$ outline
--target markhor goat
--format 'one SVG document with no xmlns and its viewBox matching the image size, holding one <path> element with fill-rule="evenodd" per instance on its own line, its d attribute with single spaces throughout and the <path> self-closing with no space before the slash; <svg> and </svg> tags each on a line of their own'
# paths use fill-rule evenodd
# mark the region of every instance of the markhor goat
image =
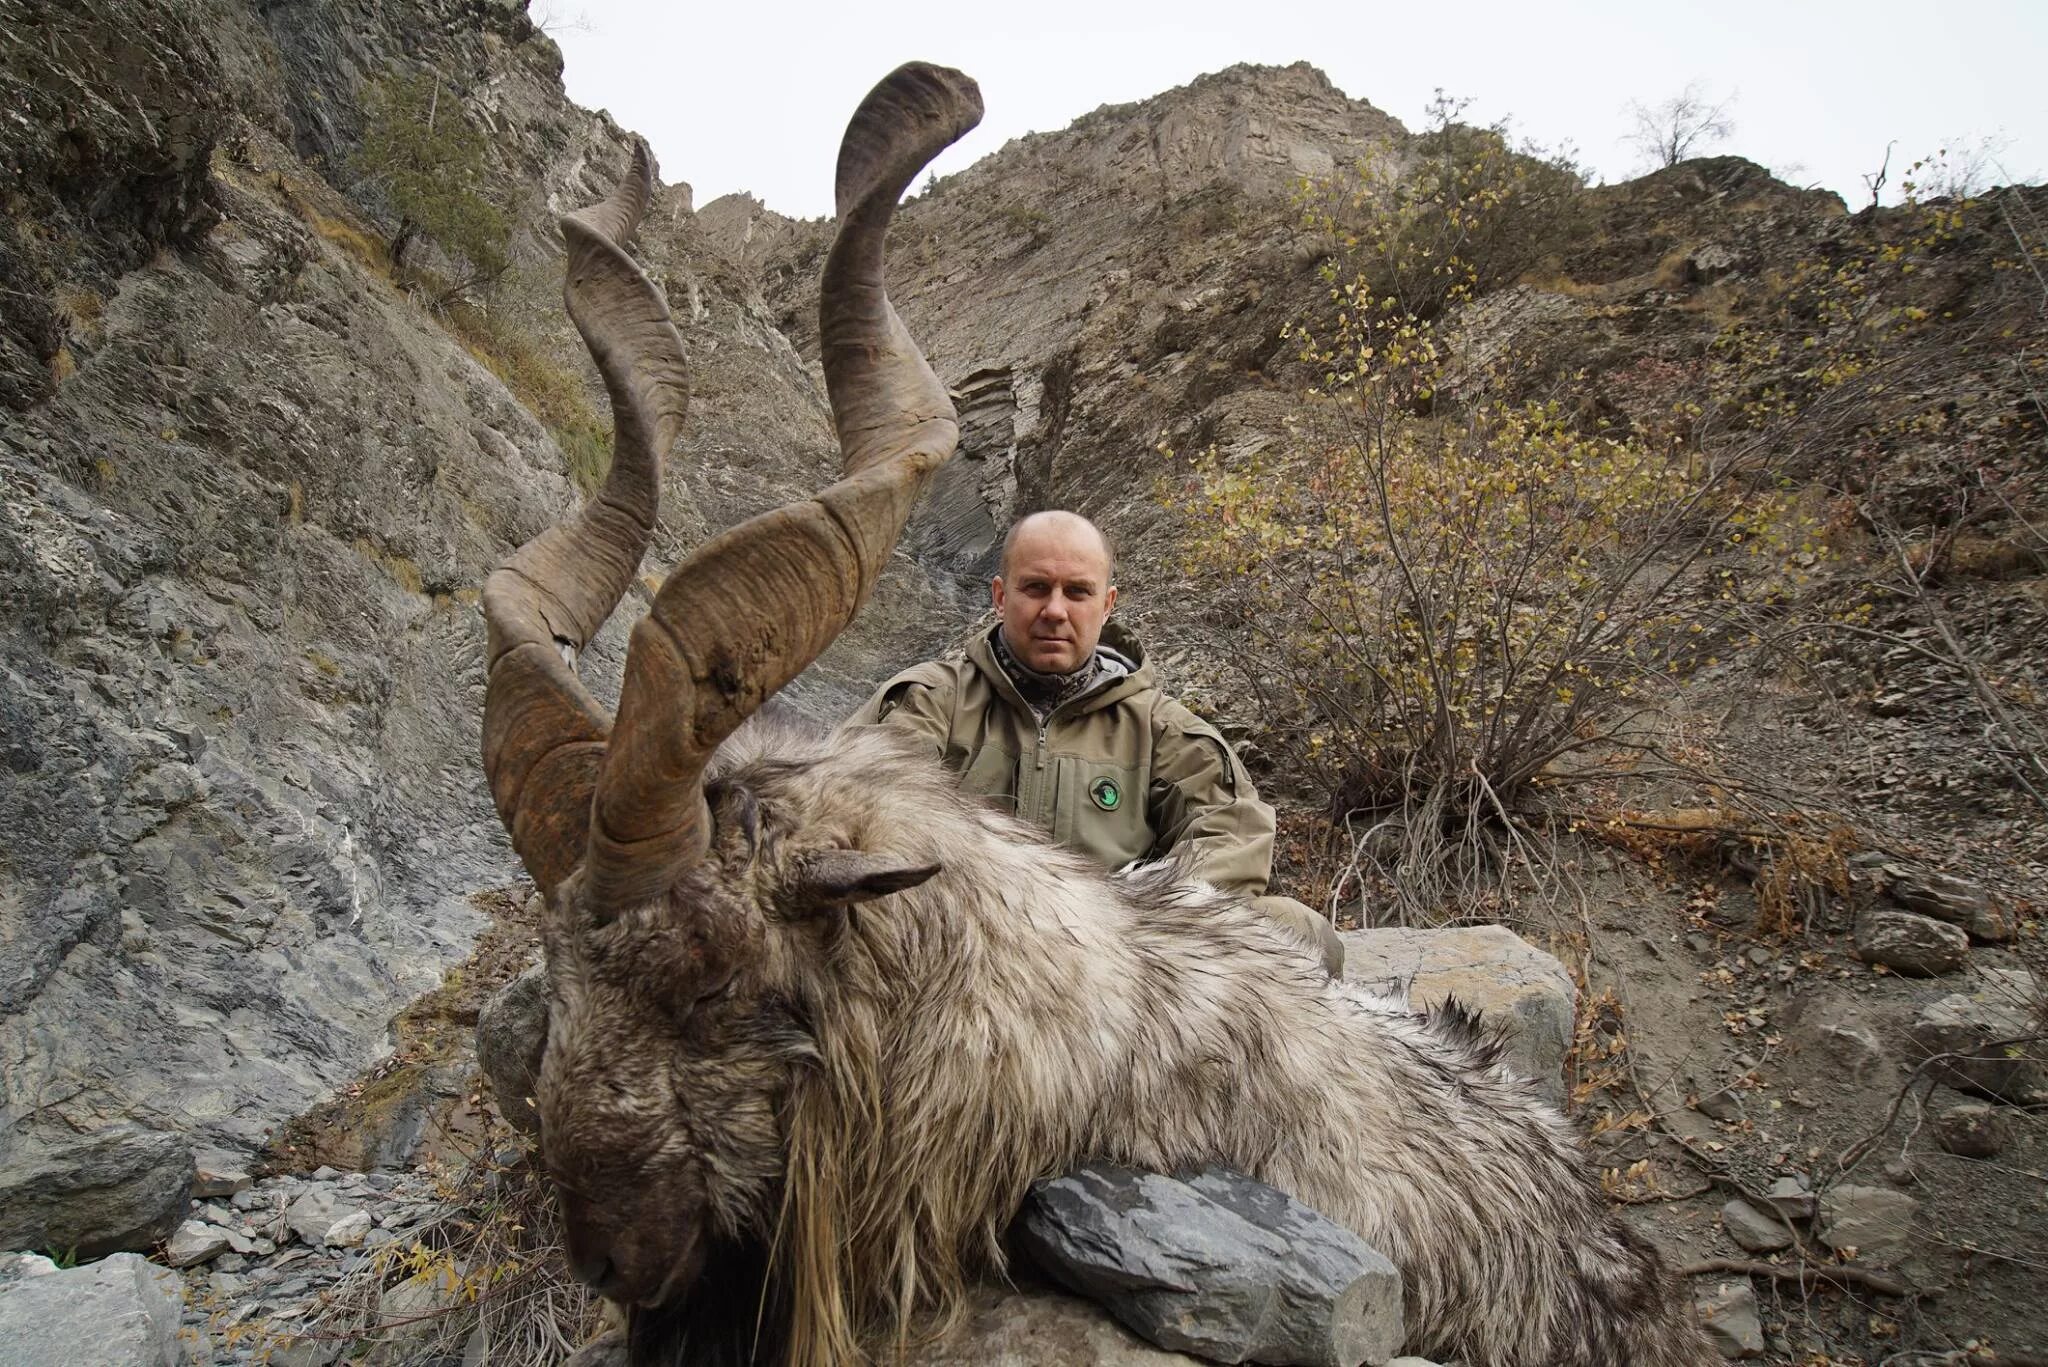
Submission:
<svg viewBox="0 0 2048 1367">
<path fill-rule="evenodd" d="M 853 116 L 837 169 L 840 228 L 823 281 L 820 338 L 846 473 L 820 497 L 767 513 L 709 542 L 675 569 L 632 634 L 616 722 L 582 688 L 572 664 L 634 577 L 653 527 L 661 464 L 683 414 L 683 350 L 660 297 L 623 252 L 651 191 L 644 150 L 612 199 L 568 219 L 569 307 L 608 383 L 618 429 L 606 486 L 575 518 L 528 543 L 490 578 L 485 768 L 517 849 L 551 903 L 546 943 L 553 1006 L 537 1103 L 576 1274 L 633 1311 L 637 1360 L 857 1363 L 953 1305 L 970 1276 L 1001 1265 L 1000 1236 L 1032 1180 L 1096 1158 L 1167 1171 L 1224 1162 L 1287 1190 L 1356 1230 L 1402 1269 L 1413 1348 L 1482 1367 L 1701 1367 L 1716 1360 L 1655 1255 L 1606 1210 L 1568 1123 L 1509 1072 L 1462 1013 L 1415 1017 L 1399 1004 L 1327 982 L 1296 942 L 1236 901 L 1159 866 L 1110 877 L 957 792 L 952 779 L 881 731 L 806 740 L 740 724 L 827 645 L 865 601 L 928 475 L 954 451 L 956 414 L 884 295 L 881 249 L 893 206 L 921 167 L 980 118 L 979 93 L 960 73 L 912 64 L 884 79 Z"/>
</svg>

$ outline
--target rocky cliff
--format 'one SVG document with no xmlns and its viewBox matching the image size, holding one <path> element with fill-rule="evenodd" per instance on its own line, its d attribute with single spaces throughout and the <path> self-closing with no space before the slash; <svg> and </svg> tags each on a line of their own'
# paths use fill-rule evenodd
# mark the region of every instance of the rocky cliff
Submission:
<svg viewBox="0 0 2048 1367">
<path fill-rule="evenodd" d="M 474 593 L 488 567 L 575 498 L 560 448 L 486 363 L 380 266 L 383 205 L 348 170 L 364 84 L 392 68 L 439 71 L 489 133 L 497 182 L 513 201 L 515 280 L 500 306 L 529 305 L 534 352 L 597 394 L 559 307 L 554 213 L 597 197 L 625 162 L 627 134 L 562 99 L 559 52 L 517 9 L 495 4 L 130 4 L 9 5 L 0 81 L 10 115 L 0 139 L 13 197 L 0 239 L 9 284 L 0 316 L 0 633 L 0 751 L 0 1058 L 0 1244 L 93 1251 L 146 1238 L 197 1147 L 246 1152 L 389 1050 L 392 1015 L 464 957 L 485 919 L 471 899 L 518 874 L 476 775 L 483 633 Z M 673 476 L 658 557 L 822 480 L 835 458 L 820 388 L 744 279 L 700 241 L 685 185 L 664 189 L 643 247 L 691 342 L 698 400 Z M 893 575 L 879 602 L 911 627 L 911 649 L 937 644 L 959 609 L 915 572 Z M 827 712 L 844 706 L 881 668 L 858 633 L 800 691 Z M 616 671 L 621 627 L 600 643 L 589 666 L 602 691 Z M 394 1158 L 417 1136 L 417 1113 L 393 1121 Z M 114 1183 L 120 1199 L 66 1201 Z"/>
</svg>

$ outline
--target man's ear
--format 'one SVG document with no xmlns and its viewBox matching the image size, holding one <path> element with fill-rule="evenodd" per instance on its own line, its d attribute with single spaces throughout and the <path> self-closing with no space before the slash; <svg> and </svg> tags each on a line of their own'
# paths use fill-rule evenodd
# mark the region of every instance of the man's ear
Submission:
<svg viewBox="0 0 2048 1367">
<path fill-rule="evenodd" d="M 804 856 L 794 871 L 784 904 L 788 917 L 800 918 L 882 897 L 923 884 L 941 870 L 937 863 L 913 865 L 898 859 L 856 850 L 831 849 Z"/>
<path fill-rule="evenodd" d="M 1104 613 L 1105 619 L 1114 609 L 1118 594 L 1117 587 L 1113 584 L 1106 589 L 1104 599 Z"/>
<path fill-rule="evenodd" d="M 992 577 L 991 585 L 992 601 L 995 610 L 999 615 L 1003 610 L 1006 589 L 1002 575 Z"/>
</svg>

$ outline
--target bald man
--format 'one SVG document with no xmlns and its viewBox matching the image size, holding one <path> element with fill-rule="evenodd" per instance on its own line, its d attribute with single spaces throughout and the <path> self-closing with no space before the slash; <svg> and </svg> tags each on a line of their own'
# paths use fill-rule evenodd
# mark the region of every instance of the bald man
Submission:
<svg viewBox="0 0 2048 1367">
<path fill-rule="evenodd" d="M 1019 816 L 1111 869 L 1185 850 L 1195 875 L 1223 890 L 1240 894 L 1295 933 L 1336 977 L 1344 950 L 1329 921 L 1293 899 L 1265 895 L 1271 872 L 1275 822 L 1236 756 L 1218 732 L 1156 686 L 1136 642 L 1123 632 L 1118 648 L 1102 643 L 1103 632 L 1117 600 L 1112 547 L 1095 524 L 1071 512 L 1048 511 L 1020 519 L 1005 538 L 999 575 L 991 583 L 998 624 L 958 656 L 922 664 L 889 680 L 847 724 L 882 724 L 926 739 L 968 792 L 1010 804 Z"/>
</svg>

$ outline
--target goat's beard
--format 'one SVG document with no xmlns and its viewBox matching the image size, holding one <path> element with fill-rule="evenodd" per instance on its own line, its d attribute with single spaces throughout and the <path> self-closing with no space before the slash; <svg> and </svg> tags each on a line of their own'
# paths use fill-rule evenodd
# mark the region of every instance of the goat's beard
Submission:
<svg viewBox="0 0 2048 1367">
<path fill-rule="evenodd" d="M 788 1312 L 769 1275 L 769 1259 L 765 1244 L 752 1239 L 738 1241 L 708 1236 L 700 1270 L 676 1299 L 655 1308 L 636 1306 L 627 1309 L 628 1362 L 634 1367 L 765 1367 L 785 1361 Z"/>
</svg>

